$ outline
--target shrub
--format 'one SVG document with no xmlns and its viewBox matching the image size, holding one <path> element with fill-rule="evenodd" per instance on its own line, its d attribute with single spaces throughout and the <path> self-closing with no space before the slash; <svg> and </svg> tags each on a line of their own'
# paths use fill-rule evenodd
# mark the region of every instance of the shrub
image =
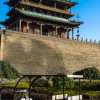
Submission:
<svg viewBox="0 0 100 100">
<path fill-rule="evenodd" d="M 57 89 L 62 89 L 64 84 L 64 88 L 66 89 L 70 89 L 74 88 L 74 83 L 73 79 L 71 79 L 67 77 L 61 78 L 63 77 L 54 77 L 53 79 L 54 87 L 59 88 Z"/>
<path fill-rule="evenodd" d="M 99 70 L 94 67 L 89 67 L 91 68 L 87 68 L 73 73 L 75 75 L 83 75 L 85 79 L 90 79 L 88 80 L 94 79 L 98 79 L 100 77 L 99 74 L 100 74 Z"/>
<path fill-rule="evenodd" d="M 18 74 L 17 70 L 14 69 L 8 62 L 2 61 L 0 63 L 0 68 L 1 76 L 4 78 L 11 79 L 15 79 L 19 76 L 19 72 Z"/>
</svg>

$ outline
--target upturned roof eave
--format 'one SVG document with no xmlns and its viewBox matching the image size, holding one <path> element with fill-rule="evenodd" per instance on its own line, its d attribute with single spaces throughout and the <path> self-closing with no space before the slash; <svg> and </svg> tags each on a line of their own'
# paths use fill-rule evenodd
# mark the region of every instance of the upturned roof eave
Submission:
<svg viewBox="0 0 100 100">
<path fill-rule="evenodd" d="M 57 2 L 62 3 L 68 6 L 69 8 L 74 6 L 78 4 L 78 2 L 69 1 L 61 0 L 54 0 Z"/>
<path fill-rule="evenodd" d="M 38 13 L 33 12 L 27 11 L 16 9 L 19 13 L 23 15 L 32 17 L 36 17 L 40 19 L 45 19 L 50 21 L 50 20 L 54 22 L 58 22 L 63 23 L 69 25 L 67 24 L 74 26 L 79 26 L 81 23 L 80 22 L 70 21 L 64 18 L 62 18 L 51 16 L 46 15 Z M 35 15 L 33 14 L 35 13 Z M 41 15 L 41 16 L 40 17 L 40 15 Z M 51 18 L 50 19 L 50 17 L 51 17 Z"/>
<path fill-rule="evenodd" d="M 71 21 L 64 18 L 61 18 L 53 16 L 46 15 L 34 12 L 26 11 L 18 9 L 15 9 L 17 14 L 16 17 L 19 17 L 17 15 L 21 14 L 19 15 L 28 17 L 37 18 L 41 20 L 46 20 L 56 23 L 61 23 L 67 26 L 73 27 L 77 27 L 81 25 L 83 23 L 81 22 L 75 21 Z M 10 18 L 6 20 L 6 21 L 1 24 L 6 25 L 8 24 L 6 23 L 11 23 L 12 21 L 13 19 L 14 21 L 13 17 L 10 17 Z M 35 14 L 34 15 L 34 13 L 35 13 Z"/>
</svg>

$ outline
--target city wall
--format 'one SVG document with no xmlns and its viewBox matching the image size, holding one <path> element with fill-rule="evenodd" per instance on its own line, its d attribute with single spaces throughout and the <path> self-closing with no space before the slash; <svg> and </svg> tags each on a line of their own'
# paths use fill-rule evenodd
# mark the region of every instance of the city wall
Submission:
<svg viewBox="0 0 100 100">
<path fill-rule="evenodd" d="M 35 35 L 27 33 L 22 33 L 14 32 L 6 31 L 2 40 L 0 41 L 3 42 L 3 43 L 1 47 L 1 56 L 2 60 L 4 60 L 8 62 L 16 69 L 21 73 L 24 74 L 35 74 L 33 75 L 42 74 L 52 74 L 63 73 L 70 74 L 76 71 L 89 67 L 95 67 L 99 69 L 100 71 L 100 44 L 90 43 L 73 40 L 70 40 L 59 38 L 49 36 L 45 36 Z"/>
</svg>

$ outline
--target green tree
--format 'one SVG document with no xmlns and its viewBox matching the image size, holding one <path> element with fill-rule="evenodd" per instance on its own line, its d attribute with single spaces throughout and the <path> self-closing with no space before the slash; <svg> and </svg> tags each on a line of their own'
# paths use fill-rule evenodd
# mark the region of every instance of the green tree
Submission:
<svg viewBox="0 0 100 100">
<path fill-rule="evenodd" d="M 64 76 L 60 77 L 54 77 L 53 79 L 54 87 L 59 88 L 57 89 L 62 89 L 63 87 L 64 84 L 64 88 L 67 89 L 72 89 L 74 87 L 74 83 L 73 79 L 69 78 L 66 76 L 62 77 Z"/>
<path fill-rule="evenodd" d="M 19 76 L 19 72 L 18 74 L 17 70 L 14 69 L 8 62 L 2 61 L 0 63 L 0 69 L 1 77 L 9 79 L 15 79 Z"/>
<path fill-rule="evenodd" d="M 88 80 L 97 79 L 100 72 L 99 71 L 99 70 L 94 67 L 89 67 L 91 68 L 86 68 L 79 71 L 72 73 L 75 75 L 83 75 L 85 79 L 90 79 Z"/>
</svg>

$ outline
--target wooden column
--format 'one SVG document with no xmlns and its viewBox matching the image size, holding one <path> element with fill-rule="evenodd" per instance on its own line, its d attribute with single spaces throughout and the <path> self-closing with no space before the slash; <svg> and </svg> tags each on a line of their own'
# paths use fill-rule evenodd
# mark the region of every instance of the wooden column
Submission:
<svg viewBox="0 0 100 100">
<path fill-rule="evenodd" d="M 72 40 L 74 40 L 74 28 L 72 28 Z"/>
<path fill-rule="evenodd" d="M 16 31 L 18 31 L 18 19 L 16 22 Z"/>
<path fill-rule="evenodd" d="M 43 29 L 43 24 L 40 24 L 40 35 L 42 35 Z"/>
<path fill-rule="evenodd" d="M 56 3 L 54 3 L 55 9 L 56 7 Z"/>
<path fill-rule="evenodd" d="M 27 32 L 31 32 L 29 30 L 29 24 L 31 23 L 27 22 Z"/>
<path fill-rule="evenodd" d="M 40 4 L 42 1 L 43 0 L 40 0 Z"/>
<path fill-rule="evenodd" d="M 19 23 L 19 31 L 22 31 L 22 20 L 20 18 Z"/>
<path fill-rule="evenodd" d="M 16 20 L 15 31 L 17 31 L 17 22 Z"/>
<path fill-rule="evenodd" d="M 69 28 L 65 29 L 67 30 L 67 39 L 71 38 L 70 37 L 69 32 Z"/>
<path fill-rule="evenodd" d="M 58 31 L 58 27 L 56 25 L 55 30 L 55 34 L 57 37 Z"/>
</svg>

